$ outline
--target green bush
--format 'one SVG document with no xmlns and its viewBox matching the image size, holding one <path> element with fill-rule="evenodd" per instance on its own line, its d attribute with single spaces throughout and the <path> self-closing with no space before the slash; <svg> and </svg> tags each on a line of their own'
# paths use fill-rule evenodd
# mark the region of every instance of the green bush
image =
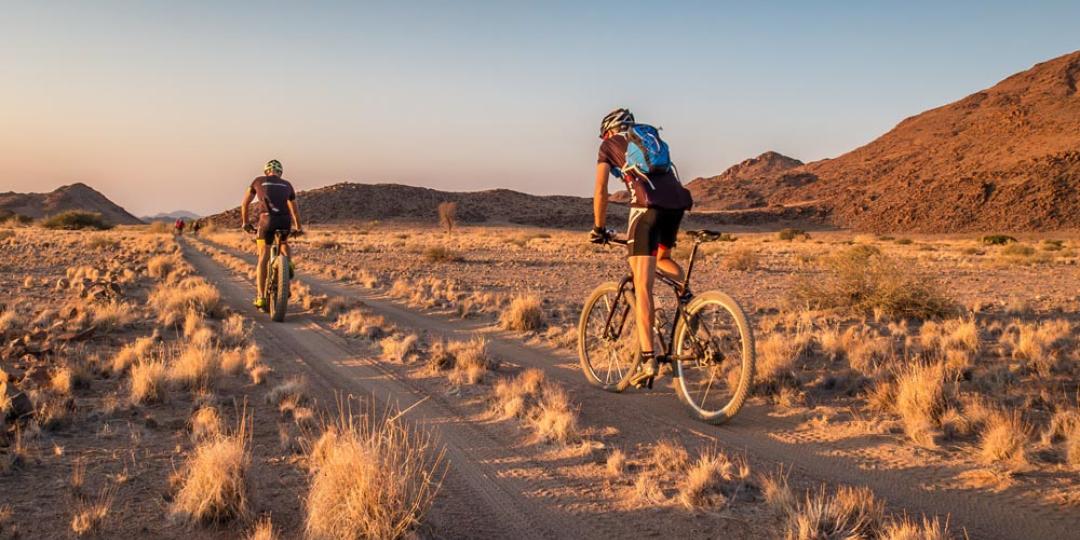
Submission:
<svg viewBox="0 0 1080 540">
<path fill-rule="evenodd" d="M 805 239 L 809 239 L 810 235 L 803 230 L 795 228 L 786 228 L 778 232 L 778 238 L 781 240 L 791 241 L 797 238 Z"/>
<path fill-rule="evenodd" d="M 1017 242 L 1017 238 L 1006 235 L 996 234 L 994 235 L 988 235 L 981 238 L 982 243 L 986 245 L 1003 245 Z"/>
<path fill-rule="evenodd" d="M 111 229 L 113 225 L 104 219 L 102 215 L 98 213 L 74 210 L 63 212 L 52 216 L 40 222 L 42 226 L 49 229 L 72 230 L 90 229 L 101 230 Z"/>
</svg>

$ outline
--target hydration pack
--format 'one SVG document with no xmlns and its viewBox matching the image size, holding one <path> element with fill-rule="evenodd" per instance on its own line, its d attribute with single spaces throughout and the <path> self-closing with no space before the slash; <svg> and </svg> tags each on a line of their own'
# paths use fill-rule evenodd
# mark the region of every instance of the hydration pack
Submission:
<svg viewBox="0 0 1080 540">
<path fill-rule="evenodd" d="M 627 147 L 624 166 L 616 175 L 626 183 L 631 193 L 631 204 L 668 209 L 690 209 L 693 204 L 692 196 L 679 180 L 675 167 L 671 160 L 668 144 L 661 139 L 657 128 L 646 124 L 632 124 L 623 135 L 627 138 Z"/>
<path fill-rule="evenodd" d="M 659 130 L 651 125 L 643 124 L 632 124 L 625 133 L 628 142 L 623 173 L 633 171 L 645 176 L 667 172 L 672 168 L 668 144 L 660 138 Z"/>
</svg>

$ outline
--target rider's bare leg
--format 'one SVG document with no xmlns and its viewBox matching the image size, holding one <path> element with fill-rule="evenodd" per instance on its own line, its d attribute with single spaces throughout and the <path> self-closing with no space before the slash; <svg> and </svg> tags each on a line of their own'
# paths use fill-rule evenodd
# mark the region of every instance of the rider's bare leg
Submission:
<svg viewBox="0 0 1080 540">
<path fill-rule="evenodd" d="M 656 269 L 665 276 L 677 282 L 681 282 L 684 278 L 683 268 L 671 258 L 671 249 L 662 245 L 658 247 L 657 256 Z"/>
<path fill-rule="evenodd" d="M 258 298 L 263 298 L 265 294 L 266 279 L 269 254 L 269 247 L 265 242 L 259 241 L 257 245 L 258 260 L 256 270 L 257 294 Z"/>
<path fill-rule="evenodd" d="M 656 257 L 648 256 L 630 256 L 629 261 L 634 279 L 637 329 L 642 352 L 649 352 L 654 351 L 653 330 L 652 332 L 654 315 L 653 302 L 653 288 L 655 281 L 655 274 L 657 263 Z"/>
</svg>

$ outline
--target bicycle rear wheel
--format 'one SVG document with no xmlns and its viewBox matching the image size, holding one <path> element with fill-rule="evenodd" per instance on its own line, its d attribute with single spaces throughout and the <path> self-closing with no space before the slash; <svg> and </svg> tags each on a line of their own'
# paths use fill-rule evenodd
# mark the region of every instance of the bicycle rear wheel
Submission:
<svg viewBox="0 0 1080 540">
<path fill-rule="evenodd" d="M 269 274 L 274 277 L 273 283 L 268 281 L 267 288 L 270 297 L 269 306 L 271 319 L 276 322 L 283 322 L 286 314 L 290 288 L 290 280 L 288 270 L 288 256 L 280 255 L 274 261 Z"/>
<path fill-rule="evenodd" d="M 637 369 L 641 362 L 634 315 L 632 289 L 626 288 L 619 295 L 619 283 L 607 282 L 597 287 L 586 300 L 579 323 L 579 358 L 582 370 L 590 384 L 612 392 L 621 392 L 629 385 L 630 377 Z"/>
<path fill-rule="evenodd" d="M 693 299 L 686 308 L 686 317 L 680 318 L 675 334 L 675 385 L 677 393 L 695 417 L 712 424 L 721 424 L 733 418 L 745 403 L 753 383 L 755 360 L 754 337 L 745 313 L 734 299 L 719 291 L 709 291 Z"/>
</svg>

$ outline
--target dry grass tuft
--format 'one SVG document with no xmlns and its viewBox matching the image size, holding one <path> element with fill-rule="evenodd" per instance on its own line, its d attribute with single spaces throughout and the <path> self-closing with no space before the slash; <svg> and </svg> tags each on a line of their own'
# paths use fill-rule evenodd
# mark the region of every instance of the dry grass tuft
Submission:
<svg viewBox="0 0 1080 540">
<path fill-rule="evenodd" d="M 384 356 L 389 359 L 402 363 L 406 363 L 415 357 L 419 351 L 419 337 L 415 334 L 400 336 L 392 336 L 385 338 L 380 341 L 380 345 Z"/>
<path fill-rule="evenodd" d="M 477 384 L 481 382 L 488 371 L 497 367 L 498 362 L 490 354 L 487 341 L 481 337 L 465 342 L 453 342 L 448 347 L 448 351 L 453 359 L 453 368 L 447 376 L 452 384 Z"/>
<path fill-rule="evenodd" d="M 606 472 L 609 477 L 617 478 L 623 474 L 627 466 L 627 458 L 625 453 L 620 449 L 614 449 L 608 456 L 606 463 Z"/>
<path fill-rule="evenodd" d="M 190 421 L 190 425 L 191 435 L 193 442 L 198 443 L 216 438 L 221 435 L 223 430 L 222 421 L 217 409 L 211 406 L 202 406 L 193 415 Z"/>
<path fill-rule="evenodd" d="M 496 416 L 503 419 L 515 417 L 522 418 L 535 403 L 537 397 L 546 381 L 544 372 L 538 369 L 532 368 L 525 370 L 515 378 L 498 380 L 493 389 L 493 402 L 492 409 Z"/>
<path fill-rule="evenodd" d="M 265 399 L 267 403 L 275 406 L 279 406 L 288 399 L 298 403 L 303 402 L 306 398 L 306 394 L 308 387 L 307 381 L 301 376 L 295 376 L 288 379 L 272 389 L 267 393 Z"/>
<path fill-rule="evenodd" d="M 167 395 L 165 384 L 168 378 L 167 369 L 164 362 L 160 360 L 148 360 L 138 361 L 131 366 L 131 403 L 136 404 L 150 403 L 164 400 Z"/>
<path fill-rule="evenodd" d="M 135 316 L 132 312 L 132 307 L 128 304 L 114 301 L 106 303 L 100 302 L 91 303 L 89 309 L 91 317 L 91 324 L 102 331 L 107 331 L 122 328 L 129 325 L 135 320 Z"/>
<path fill-rule="evenodd" d="M 248 471 L 251 461 L 250 443 L 251 439 L 251 418 L 244 412 L 236 431 L 229 435 L 220 435 L 199 444 L 185 464 L 180 476 L 180 487 L 170 511 L 175 518 L 191 523 L 204 523 L 246 519 L 248 512 Z"/>
<path fill-rule="evenodd" d="M 185 389 L 196 390 L 212 388 L 220 367 L 219 358 L 219 351 L 205 345 L 191 344 L 185 350 L 169 364 L 169 377 L 170 381 Z"/>
<path fill-rule="evenodd" d="M 372 340 L 381 338 L 388 333 L 388 326 L 385 320 L 382 316 L 371 314 L 359 308 L 355 308 L 339 315 L 334 323 L 334 327 L 344 331 L 347 335 L 361 337 L 365 337 Z"/>
<path fill-rule="evenodd" d="M 418 525 L 430 507 L 439 488 L 443 453 L 435 450 L 428 436 L 405 425 L 399 420 L 384 419 L 374 420 L 367 416 L 357 417 L 350 412 L 343 412 L 335 424 L 327 427 L 309 455 L 312 478 L 306 504 L 305 532 L 308 538 L 317 539 L 362 538 L 399 538 Z"/>
<path fill-rule="evenodd" d="M 279 537 L 274 530 L 270 516 L 268 515 L 259 518 L 252 529 L 251 529 L 246 536 L 246 540 L 278 540 Z"/>
<path fill-rule="evenodd" d="M 569 397 L 563 388 L 552 383 L 542 384 L 540 400 L 530 413 L 527 424 L 534 432 L 535 437 L 540 441 L 565 444 L 579 440 L 577 411 L 572 408 Z"/>
<path fill-rule="evenodd" d="M 886 524 L 881 531 L 879 538 L 883 540 L 950 540 L 947 523 L 943 524 L 938 518 L 929 519 L 924 516 L 921 522 L 916 522 L 905 516 L 900 519 L 895 519 Z"/>
<path fill-rule="evenodd" d="M 985 463 L 998 463 L 1007 464 L 1012 467 L 1021 467 L 1027 464 L 1026 446 L 1030 433 L 1030 428 L 1023 420 L 1018 410 L 1008 413 L 997 411 L 990 416 L 979 443 L 979 458 Z"/>
<path fill-rule="evenodd" d="M 946 366 L 942 362 L 927 364 L 915 362 L 900 369 L 896 377 L 894 410 L 901 418 L 906 433 L 910 439 L 924 446 L 934 446 L 933 435 L 935 430 L 940 424 L 940 419 L 946 408 L 945 391 Z"/>
<path fill-rule="evenodd" d="M 545 317 L 539 296 L 531 295 L 519 296 L 514 298 L 507 309 L 500 317 L 500 327 L 509 330 L 525 332 L 541 330 L 545 323 Z"/>
<path fill-rule="evenodd" d="M 175 256 L 165 255 L 158 255 L 148 260 L 147 267 L 148 273 L 152 278 L 163 279 L 169 275 L 176 266 Z"/>
<path fill-rule="evenodd" d="M 647 463 L 654 469 L 659 471 L 674 472 L 679 472 L 684 470 L 689 463 L 690 459 L 689 454 L 683 445 L 672 439 L 663 439 L 653 446 Z"/>
<path fill-rule="evenodd" d="M 789 485 L 787 477 L 782 471 L 776 474 L 764 475 L 760 477 L 760 482 L 762 491 L 765 501 L 773 510 L 786 515 L 792 513 L 796 508 L 798 503 L 794 494 Z"/>
<path fill-rule="evenodd" d="M 831 496 L 823 487 L 817 492 L 812 494 L 808 492 L 804 500 L 794 507 L 788 515 L 784 526 L 786 539 L 795 540 L 857 538 L 874 538 L 884 518 L 884 504 L 874 498 L 873 493 L 867 488 L 856 488 L 841 486 Z"/>
<path fill-rule="evenodd" d="M 245 324 L 245 319 L 241 314 L 237 313 L 228 317 L 223 321 L 220 332 L 219 339 L 222 346 L 228 348 L 241 347 L 249 342 L 251 335 L 251 327 Z"/>
<path fill-rule="evenodd" d="M 722 267 L 729 270 L 746 271 L 752 271 L 757 270 L 760 266 L 760 258 L 756 252 L 750 248 L 743 247 L 733 250 L 723 258 L 721 263 Z"/>
<path fill-rule="evenodd" d="M 1071 327 L 1067 320 L 1056 320 L 1030 324 L 1020 323 L 1018 340 L 1013 353 L 1014 358 L 1025 360 L 1029 362 L 1037 373 L 1044 377 L 1050 376 L 1053 371 L 1057 370 L 1066 358 L 1066 351 L 1073 342 L 1071 335 Z"/>
<path fill-rule="evenodd" d="M 134 342 L 124 346 L 113 358 L 111 364 L 111 370 L 114 375 L 118 375 L 124 373 L 136 362 L 148 358 L 150 352 L 155 340 L 151 337 L 143 337 L 135 340 Z"/>
<path fill-rule="evenodd" d="M 737 497 L 740 491 L 746 487 L 750 472 L 746 463 L 736 464 L 725 454 L 714 448 L 705 451 L 690 465 L 679 484 L 678 500 L 684 507 L 691 509 L 702 507 L 718 507 L 726 505 L 729 501 Z"/>
<path fill-rule="evenodd" d="M 101 532 L 113 504 L 114 494 L 112 490 L 106 489 L 101 492 L 97 499 L 93 501 L 77 500 L 71 524 L 71 528 L 76 536 L 96 535 Z"/>
<path fill-rule="evenodd" d="M 195 277 L 188 277 L 173 285 L 161 284 L 152 291 L 148 299 L 148 304 L 157 312 L 159 321 L 168 326 L 176 325 L 183 321 L 189 310 L 194 309 L 200 314 L 211 315 L 216 314 L 220 307 L 221 299 L 217 289 L 201 278 Z"/>
</svg>

